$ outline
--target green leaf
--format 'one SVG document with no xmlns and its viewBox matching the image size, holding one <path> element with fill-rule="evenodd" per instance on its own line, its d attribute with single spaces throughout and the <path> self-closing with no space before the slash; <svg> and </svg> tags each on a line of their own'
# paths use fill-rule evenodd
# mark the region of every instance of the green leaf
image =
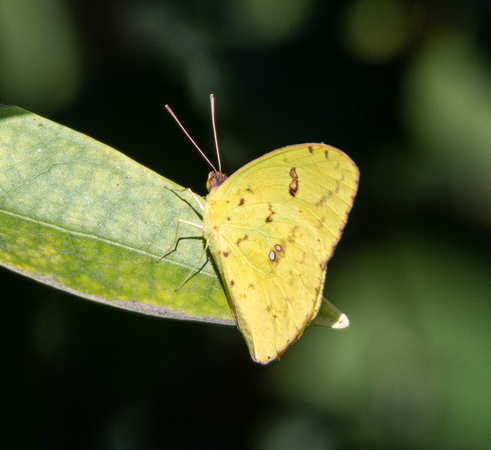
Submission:
<svg viewBox="0 0 491 450">
<path fill-rule="evenodd" d="M 340 329 L 346 328 L 349 324 L 348 318 L 331 303 L 327 299 L 323 298 L 321 306 L 319 312 L 315 318 L 312 322 L 313 325 L 320 327 L 327 327 L 331 328 Z"/>
<path fill-rule="evenodd" d="M 201 225 L 201 210 L 189 191 L 146 168 L 115 150 L 84 135 L 17 107 L 0 107 L 0 265 L 54 287 L 88 299 L 150 315 L 233 325 L 234 321 L 220 279 L 213 263 L 204 257 L 201 266 L 196 266 L 204 253 L 202 230 L 188 225 L 180 226 L 177 246 L 163 260 L 156 262 L 175 242 L 177 218 Z M 333 326 L 342 315 L 330 302 L 324 301 L 315 324 L 319 326 Z M 197 272 L 178 290 L 174 291 L 191 272 Z M 206 200 L 197 197 L 203 205 Z"/>
<path fill-rule="evenodd" d="M 188 191 L 135 162 L 117 151 L 86 136 L 16 107 L 0 107 L 0 264 L 46 284 L 89 299 L 151 315 L 230 324 L 234 323 L 221 283 L 210 260 L 177 291 L 173 291 L 196 266 L 203 252 L 204 246 L 201 229 L 181 225 L 176 249 L 159 262 L 155 262 L 174 242 L 178 217 L 201 225 L 201 210 Z"/>
</svg>

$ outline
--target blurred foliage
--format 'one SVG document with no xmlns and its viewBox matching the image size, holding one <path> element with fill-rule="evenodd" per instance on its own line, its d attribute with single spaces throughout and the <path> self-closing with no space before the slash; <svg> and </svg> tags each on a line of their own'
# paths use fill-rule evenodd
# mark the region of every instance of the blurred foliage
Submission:
<svg viewBox="0 0 491 450">
<path fill-rule="evenodd" d="M 361 188 L 343 239 L 329 267 L 326 295 L 350 317 L 351 327 L 339 332 L 310 328 L 281 361 L 266 368 L 252 364 L 238 332 L 233 328 L 158 319 L 117 311 L 71 297 L 6 271 L 0 272 L 4 292 L 1 315 L 3 420 L 0 433 L 5 448 L 68 446 L 135 449 L 174 448 L 388 448 L 490 448 L 491 409 L 490 352 L 491 179 L 491 4 L 484 0 L 442 2 L 433 0 L 272 1 L 212 2 L 165 0 L 0 2 L 0 101 L 30 109 L 98 139 L 164 175 L 203 194 L 208 168 L 162 109 L 169 102 L 199 145 L 213 153 L 208 96 L 216 94 L 218 135 L 225 166 L 229 173 L 248 161 L 282 145 L 321 140 L 345 150 L 361 168 Z"/>
</svg>

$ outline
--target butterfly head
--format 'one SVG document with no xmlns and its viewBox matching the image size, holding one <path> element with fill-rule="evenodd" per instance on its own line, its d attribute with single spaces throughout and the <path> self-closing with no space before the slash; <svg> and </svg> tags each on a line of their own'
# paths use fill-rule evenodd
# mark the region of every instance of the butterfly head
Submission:
<svg viewBox="0 0 491 450">
<path fill-rule="evenodd" d="M 209 173 L 208 179 L 206 185 L 208 192 L 210 192 L 218 187 L 229 177 L 223 173 L 214 171 L 213 171 Z"/>
</svg>

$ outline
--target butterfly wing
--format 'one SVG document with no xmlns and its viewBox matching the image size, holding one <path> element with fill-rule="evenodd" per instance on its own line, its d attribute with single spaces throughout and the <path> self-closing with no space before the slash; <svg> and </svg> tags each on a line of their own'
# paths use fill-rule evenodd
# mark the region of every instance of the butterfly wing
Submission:
<svg viewBox="0 0 491 450">
<path fill-rule="evenodd" d="M 209 194 L 204 214 L 204 233 L 223 279 L 237 324 L 245 339 L 252 357 L 258 362 L 267 363 L 283 353 L 286 348 L 298 339 L 321 305 L 323 285 L 328 261 L 345 225 L 358 185 L 358 170 L 353 162 L 340 150 L 321 144 L 305 144 L 279 149 L 247 164 Z"/>
</svg>

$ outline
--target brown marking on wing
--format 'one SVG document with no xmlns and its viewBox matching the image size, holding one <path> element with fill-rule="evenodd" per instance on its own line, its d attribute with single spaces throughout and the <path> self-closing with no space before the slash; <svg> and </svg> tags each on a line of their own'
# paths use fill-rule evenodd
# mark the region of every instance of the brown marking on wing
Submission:
<svg viewBox="0 0 491 450">
<path fill-rule="evenodd" d="M 241 243 L 242 242 L 248 239 L 248 235 L 244 235 L 241 239 L 240 237 L 236 242 L 236 244 L 238 247 Z"/>
<path fill-rule="evenodd" d="M 326 196 L 322 196 L 319 200 L 315 205 L 316 207 L 320 207 L 326 202 L 327 198 Z"/>
<path fill-rule="evenodd" d="M 267 223 L 269 223 L 273 221 L 273 215 L 277 213 L 274 211 L 271 203 L 268 203 L 268 209 L 270 213 L 266 218 L 265 221 Z"/>
<path fill-rule="evenodd" d="M 298 176 L 296 172 L 296 168 L 292 167 L 290 171 L 290 176 L 292 177 L 292 181 L 289 185 L 289 193 L 292 197 L 296 197 L 298 190 L 299 187 Z"/>
<path fill-rule="evenodd" d="M 287 241 L 291 243 L 295 242 L 295 241 L 297 237 L 297 232 L 299 229 L 299 227 L 297 226 L 293 226 L 290 231 L 287 237 Z"/>
<path fill-rule="evenodd" d="M 271 249 L 268 254 L 269 261 L 273 264 L 278 264 L 279 261 L 283 258 L 285 254 L 285 250 L 284 245 L 279 244 L 275 244 Z"/>
</svg>

